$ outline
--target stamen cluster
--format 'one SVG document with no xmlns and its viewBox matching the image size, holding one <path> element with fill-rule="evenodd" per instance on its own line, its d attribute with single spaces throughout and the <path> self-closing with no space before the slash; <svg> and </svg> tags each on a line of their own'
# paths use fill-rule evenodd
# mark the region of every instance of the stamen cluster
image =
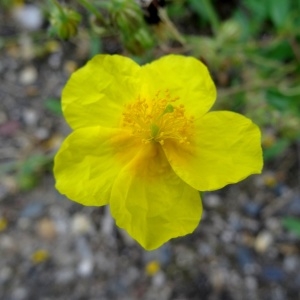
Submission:
<svg viewBox="0 0 300 300">
<path fill-rule="evenodd" d="M 131 129 L 133 136 L 141 138 L 143 143 L 157 142 L 164 146 L 165 140 L 170 139 L 176 140 L 180 143 L 184 143 L 189 144 L 191 140 L 194 124 L 194 118 L 186 116 L 184 105 L 181 104 L 177 106 L 173 104 L 179 99 L 177 98 L 172 98 L 169 91 L 165 91 L 163 96 L 161 92 L 158 92 L 153 99 L 148 99 L 139 97 L 136 102 L 127 105 L 123 114 L 123 126 Z"/>
</svg>

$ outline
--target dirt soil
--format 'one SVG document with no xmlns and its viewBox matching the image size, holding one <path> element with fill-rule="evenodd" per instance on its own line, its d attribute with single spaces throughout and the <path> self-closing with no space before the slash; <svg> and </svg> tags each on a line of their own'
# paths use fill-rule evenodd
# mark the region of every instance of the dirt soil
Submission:
<svg viewBox="0 0 300 300">
<path fill-rule="evenodd" d="M 1 38 L 0 57 L 0 257 L 0 299 L 7 300 L 86 300 L 136 300 L 140 299 L 151 300 L 237 300 L 244 299 L 300 300 L 300 237 L 282 227 L 282 219 L 286 217 L 300 217 L 299 168 L 299 148 L 296 144 L 280 157 L 266 166 L 262 175 L 252 176 L 240 183 L 221 190 L 203 195 L 204 215 L 198 228 L 193 234 L 173 240 L 156 251 L 149 252 L 145 251 L 114 225 L 107 208 L 83 207 L 67 199 L 55 190 L 50 161 L 63 139 L 70 131 L 63 118 L 49 102 L 53 104 L 60 96 L 62 88 L 73 70 L 82 64 L 87 56 L 86 45 L 50 40 L 41 35 L 23 30 L 9 17 L 0 13 L 0 34 Z M 46 162 L 40 163 L 37 168 L 31 166 L 37 157 L 44 157 Z M 113 52 L 119 49 L 108 41 L 105 50 Z"/>
</svg>

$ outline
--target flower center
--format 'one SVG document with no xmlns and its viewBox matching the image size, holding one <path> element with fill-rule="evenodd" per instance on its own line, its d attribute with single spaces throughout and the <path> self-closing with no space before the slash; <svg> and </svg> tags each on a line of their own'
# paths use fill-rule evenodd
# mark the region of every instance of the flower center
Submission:
<svg viewBox="0 0 300 300">
<path fill-rule="evenodd" d="M 191 140 L 194 124 L 194 120 L 193 116 L 189 117 L 186 116 L 184 105 L 176 105 L 174 104 L 179 98 L 172 98 L 167 90 L 162 96 L 159 91 L 151 101 L 139 97 L 136 102 L 127 105 L 123 113 L 123 121 L 122 123 L 123 127 L 130 128 L 132 131 L 133 136 L 141 138 L 143 143 L 157 142 L 164 146 L 164 140 L 171 139 L 181 143 L 189 144 Z"/>
</svg>

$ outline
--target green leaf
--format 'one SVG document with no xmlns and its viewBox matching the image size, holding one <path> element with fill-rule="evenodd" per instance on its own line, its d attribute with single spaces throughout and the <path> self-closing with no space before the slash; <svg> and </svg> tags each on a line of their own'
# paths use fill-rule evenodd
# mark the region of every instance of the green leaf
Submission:
<svg viewBox="0 0 300 300">
<path fill-rule="evenodd" d="M 266 95 L 267 103 L 269 104 L 281 112 L 286 111 L 290 109 L 290 98 L 283 95 L 278 91 L 275 89 L 271 89 L 266 91 Z"/>
<path fill-rule="evenodd" d="M 282 223 L 283 227 L 299 236 L 300 236 L 300 219 L 298 218 L 290 217 L 286 217 L 282 219 Z"/>
<path fill-rule="evenodd" d="M 290 11 L 291 4 L 290 0 L 269 0 L 269 10 L 270 18 L 277 28 L 282 28 L 285 24 L 288 19 Z"/>
<path fill-rule="evenodd" d="M 290 141 L 286 139 L 279 139 L 278 141 L 274 143 L 271 147 L 268 148 L 263 151 L 264 160 L 267 161 L 279 156 L 280 155 L 287 149 L 290 144 Z"/>
<path fill-rule="evenodd" d="M 102 42 L 99 36 L 99 35 L 92 33 L 90 35 L 90 56 L 91 58 L 96 55 L 102 52 Z"/>
<path fill-rule="evenodd" d="M 255 18 L 257 20 L 262 20 L 266 18 L 268 10 L 267 9 L 266 1 L 258 0 L 250 0 L 252 1 L 245 0 L 244 2 L 243 0 L 243 5 L 245 5 L 248 9 L 250 12 L 251 16 Z M 278 0 L 277 1 L 278 3 Z"/>
<path fill-rule="evenodd" d="M 50 98 L 45 101 L 45 106 L 48 110 L 57 115 L 62 115 L 61 101 L 58 99 L 54 98 Z"/>
<path fill-rule="evenodd" d="M 36 154 L 29 157 L 24 161 L 22 163 L 18 171 L 17 177 L 17 181 L 19 186 L 21 190 L 29 190 L 35 187 L 39 182 L 41 175 L 42 172 L 49 168 L 49 166 L 52 162 L 52 157 L 41 155 Z"/>
<path fill-rule="evenodd" d="M 198 15 L 210 23 L 215 34 L 217 34 L 218 30 L 220 26 L 220 22 L 217 14 L 210 0 L 188 0 L 188 1 L 190 5 Z"/>
<path fill-rule="evenodd" d="M 295 58 L 294 57 L 294 53 L 291 47 L 291 44 L 286 40 L 279 40 L 278 42 L 274 43 L 273 43 L 267 48 L 261 49 L 261 52 L 266 58 L 271 59 L 275 59 L 279 61 L 287 60 Z"/>
</svg>

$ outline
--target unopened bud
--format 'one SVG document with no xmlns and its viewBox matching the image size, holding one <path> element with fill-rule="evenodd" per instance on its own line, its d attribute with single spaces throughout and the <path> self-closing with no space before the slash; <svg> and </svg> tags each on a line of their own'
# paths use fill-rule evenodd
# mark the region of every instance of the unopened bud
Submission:
<svg viewBox="0 0 300 300">
<path fill-rule="evenodd" d="M 51 27 L 49 31 L 51 35 L 55 35 L 62 39 L 68 39 L 76 35 L 78 30 L 78 25 L 80 22 L 81 18 L 80 14 L 79 14 L 75 11 L 65 7 L 61 7 L 59 8 L 55 7 L 51 15 L 50 19 Z"/>
</svg>

